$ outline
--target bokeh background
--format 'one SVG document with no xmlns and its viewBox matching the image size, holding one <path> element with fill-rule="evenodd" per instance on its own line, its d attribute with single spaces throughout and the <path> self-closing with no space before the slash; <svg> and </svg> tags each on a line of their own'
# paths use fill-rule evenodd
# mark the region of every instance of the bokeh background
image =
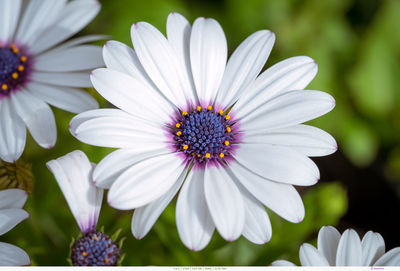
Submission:
<svg viewBox="0 0 400 271">
<path fill-rule="evenodd" d="M 123 212 L 112 209 L 105 202 L 100 217 L 99 226 L 104 225 L 106 233 L 111 234 L 121 227 L 126 238 L 123 249 L 126 255 L 123 265 L 268 265 L 275 259 L 286 259 L 298 263 L 298 247 L 305 241 L 315 245 L 318 229 L 325 224 L 334 225 L 341 231 L 349 227 L 355 228 L 361 236 L 368 230 L 380 231 L 386 242 L 387 250 L 400 245 L 400 198 L 400 69 L 400 0 L 282 0 L 278 1 L 268 0 L 102 0 L 102 9 L 99 15 L 81 34 L 108 34 L 114 39 L 130 45 L 130 26 L 137 21 L 148 21 L 165 33 L 165 22 L 169 13 L 175 11 L 184 15 L 191 21 L 200 16 L 216 18 L 225 30 L 230 52 L 251 33 L 261 29 L 269 29 L 276 34 L 276 42 L 266 67 L 286 58 L 298 55 L 311 56 L 319 64 L 319 72 L 309 88 L 326 91 L 335 97 L 337 105 L 333 111 L 311 123 L 333 134 L 339 145 L 339 150 L 331 156 L 315 159 L 321 171 L 321 181 L 311 188 L 298 188 L 302 195 L 306 210 L 305 220 L 299 224 L 291 224 L 269 211 L 272 223 L 273 235 L 271 241 L 264 245 L 255 245 L 242 238 L 232 243 L 225 242 L 217 233 L 210 243 L 202 252 L 193 252 L 184 247 L 178 236 L 175 223 L 175 203 L 169 205 L 149 234 L 143 240 L 135 240 L 130 231 L 131 212 Z M 98 162 L 112 150 L 84 145 L 71 136 L 68 131 L 68 122 L 74 115 L 55 109 L 59 135 L 56 147 L 51 150 L 40 149 L 30 137 L 22 159 L 32 163 L 35 182 L 25 208 L 30 214 L 30 218 L 2 237 L 2 241 L 13 243 L 25 249 L 30 255 L 33 265 L 66 265 L 71 239 L 79 234 L 79 230 L 54 178 L 45 166 L 46 162 L 76 149 L 84 150 L 92 161 Z M 99 101 L 102 107 L 110 107 L 94 90 L 89 90 Z"/>
</svg>

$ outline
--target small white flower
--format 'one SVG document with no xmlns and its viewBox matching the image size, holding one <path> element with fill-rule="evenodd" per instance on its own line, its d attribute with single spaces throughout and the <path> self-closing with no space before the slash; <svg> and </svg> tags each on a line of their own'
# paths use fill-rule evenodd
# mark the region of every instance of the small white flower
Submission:
<svg viewBox="0 0 400 271">
<path fill-rule="evenodd" d="M 300 124 L 329 112 L 335 105 L 334 99 L 322 91 L 303 90 L 316 74 L 318 66 L 309 57 L 296 57 L 280 62 L 259 75 L 271 51 L 275 38 L 272 32 L 264 30 L 252 34 L 235 50 L 227 63 L 227 43 L 221 26 L 213 19 L 197 18 L 192 27 L 182 15 L 171 13 L 167 22 L 167 39 L 150 24 L 143 22 L 132 25 L 131 32 L 134 49 L 113 40 L 104 45 L 103 56 L 108 69 L 96 69 L 91 76 L 92 84 L 100 94 L 120 109 L 98 109 L 79 114 L 70 123 L 71 133 L 84 143 L 106 147 L 119 148 L 101 161 L 94 171 L 93 176 L 97 186 L 109 189 L 108 203 L 115 208 L 124 210 L 135 209 L 132 221 L 132 235 L 140 239 L 148 233 L 165 208 L 179 191 L 176 209 L 177 228 L 183 243 L 192 250 L 202 250 L 209 242 L 215 229 L 229 242 L 242 235 L 252 242 L 260 244 L 270 241 L 272 233 L 270 221 L 263 204 L 288 221 L 298 223 L 304 218 L 304 205 L 293 185 L 307 186 L 315 184 L 319 178 L 319 169 L 308 156 L 324 156 L 336 151 L 336 142 L 329 134 L 317 128 Z"/>
<path fill-rule="evenodd" d="M 27 194 L 24 190 L 16 189 L 9 189 L 0 191 L 0 236 L 6 233 L 13 228 L 18 224 L 25 219 L 29 217 L 29 214 L 24 210 L 22 208 L 25 203 L 27 198 Z M 0 266 L 13 266 L 30 265 L 30 261 L 29 257 L 25 251 L 20 248 L 10 244 L 2 242 L 0 242 Z"/>
<path fill-rule="evenodd" d="M 48 104 L 73 113 L 79 113 L 91 109 L 98 108 L 97 101 L 86 92 L 77 88 L 90 87 L 89 70 L 103 66 L 100 47 L 91 45 L 82 45 L 84 43 L 103 38 L 103 36 L 86 36 L 58 45 L 79 31 L 91 21 L 100 10 L 100 5 L 97 0 L 76 0 L 68 2 L 64 0 L 31 0 L 24 6 L 22 0 L 0 0 L 0 159 L 9 162 L 15 162 L 21 155 L 25 147 L 27 127 L 35 141 L 42 147 L 51 148 L 56 144 L 57 133 L 54 115 Z"/>
<path fill-rule="evenodd" d="M 400 247 L 395 248 L 385 253 L 385 244 L 384 240 L 380 234 L 372 231 L 367 232 L 361 241 L 357 233 L 352 229 L 348 229 L 341 235 L 333 226 L 325 226 L 320 229 L 318 236 L 318 248 L 306 243 L 300 247 L 299 255 L 300 261 L 302 266 L 400 266 Z M 279 260 L 272 263 L 273 266 L 293 266 L 293 263 L 283 260 Z"/>
<path fill-rule="evenodd" d="M 76 150 L 66 155 L 46 163 L 47 166 L 54 175 L 59 186 L 81 230 L 85 234 L 95 231 L 97 224 L 103 196 L 103 189 L 96 187 L 93 183 L 92 176 L 92 172 L 95 165 L 90 163 L 86 155 L 82 151 Z"/>
</svg>

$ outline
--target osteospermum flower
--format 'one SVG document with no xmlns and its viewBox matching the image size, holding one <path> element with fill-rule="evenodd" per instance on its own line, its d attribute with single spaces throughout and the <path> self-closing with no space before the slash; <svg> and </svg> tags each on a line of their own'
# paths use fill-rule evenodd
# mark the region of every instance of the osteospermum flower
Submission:
<svg viewBox="0 0 400 271">
<path fill-rule="evenodd" d="M 100 36 L 86 36 L 58 45 L 63 41 L 78 32 L 92 20 L 100 10 L 100 4 L 95 0 L 76 0 L 68 2 L 64 0 L 31 0 L 25 3 L 25 10 L 22 0 L 0 0 L 0 159 L 9 162 L 14 162 L 19 158 L 25 147 L 27 127 L 35 141 L 43 148 L 52 148 L 56 144 L 57 133 L 54 115 L 48 104 L 52 105 L 73 113 L 78 113 L 98 107 L 97 101 L 86 92 L 76 88 L 85 87 L 91 87 L 88 70 L 103 66 L 101 56 L 100 47 L 91 45 L 82 45 L 83 43 L 104 38 Z"/>
<path fill-rule="evenodd" d="M 99 146 L 119 148 L 101 161 L 92 174 L 97 186 L 109 189 L 108 203 L 115 208 L 124 210 L 135 209 L 132 221 L 132 234 L 139 239 L 147 234 L 164 209 L 179 191 L 176 209 L 177 228 L 183 243 L 192 250 L 200 250 L 208 244 L 215 229 L 229 242 L 242 235 L 254 243 L 266 243 L 271 237 L 272 231 L 265 205 L 286 220 L 297 223 L 304 218 L 304 205 L 293 185 L 307 186 L 315 184 L 319 178 L 319 169 L 307 156 L 324 156 L 337 150 L 335 140 L 323 130 L 300 124 L 329 112 L 335 105 L 334 98 L 323 92 L 303 89 L 317 73 L 317 65 L 309 57 L 296 57 L 280 62 L 259 75 L 269 55 L 275 39 L 274 34 L 267 30 L 258 31 L 246 39 L 234 52 L 227 63 L 227 43 L 221 26 L 213 19 L 197 18 L 192 27 L 182 15 L 171 13 L 167 22 L 167 39 L 149 23 L 141 22 L 133 25 L 131 31 L 134 50 L 114 40 L 105 44 L 103 54 L 107 69 L 96 69 L 91 76 L 92 84 L 100 94 L 119 109 L 98 109 L 79 114 L 70 123 L 71 133 L 85 143 Z"/>
<path fill-rule="evenodd" d="M 71 248 L 71 263 L 76 266 L 112 266 L 117 264 L 121 256 L 119 247 L 111 237 L 101 231 L 96 230 L 99 215 L 103 196 L 103 189 L 95 187 L 92 180 L 92 172 L 95 165 L 91 163 L 82 151 L 74 151 L 55 160 L 51 160 L 46 164 L 49 169 L 54 175 L 81 230 L 84 235 L 76 240 Z"/>
<path fill-rule="evenodd" d="M 341 235 L 333 226 L 325 226 L 320 229 L 318 236 L 318 248 L 306 243 L 301 246 L 299 253 L 300 261 L 302 266 L 400 266 L 400 247 L 395 248 L 385 253 L 385 244 L 384 240 L 380 234 L 372 231 L 368 231 L 361 240 L 356 231 L 352 229 L 348 229 Z M 283 260 L 279 260 L 272 263 L 275 266 L 294 266 L 293 263 Z"/>
<path fill-rule="evenodd" d="M 22 208 L 25 203 L 27 198 L 27 194 L 24 190 L 16 189 L 9 189 L 0 191 L 0 236 L 6 233 L 13 228 L 22 221 L 29 217 L 29 214 L 24 210 Z M 0 242 L 0 266 L 15 266 L 30 265 L 30 261 L 29 257 L 25 251 L 20 248 L 10 244 L 2 242 Z"/>
</svg>

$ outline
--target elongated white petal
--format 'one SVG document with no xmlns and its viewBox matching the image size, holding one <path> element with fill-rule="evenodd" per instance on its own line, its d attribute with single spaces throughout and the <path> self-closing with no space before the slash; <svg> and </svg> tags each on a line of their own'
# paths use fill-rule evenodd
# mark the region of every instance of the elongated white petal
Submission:
<svg viewBox="0 0 400 271">
<path fill-rule="evenodd" d="M 278 260 L 273 262 L 272 261 L 271 266 L 278 266 L 276 267 L 283 266 L 297 266 L 293 263 L 285 260 Z"/>
<path fill-rule="evenodd" d="M 218 91 L 217 100 L 217 104 L 223 104 L 228 107 L 237 101 L 237 100 L 247 88 L 254 81 L 266 62 L 274 44 L 275 40 L 275 35 L 271 32 L 267 30 L 262 30 L 256 32 L 251 35 L 239 45 L 230 58 L 227 64 L 221 85 Z"/>
<path fill-rule="evenodd" d="M 192 28 L 190 40 L 190 58 L 193 77 L 197 93 L 200 100 L 208 103 L 214 101 L 224 73 L 227 57 L 227 42 L 222 28 L 217 21 L 213 19 L 197 18 L 194 23 Z"/>
<path fill-rule="evenodd" d="M 294 223 L 298 223 L 303 220 L 305 213 L 304 206 L 301 198 L 295 188 L 291 185 L 274 182 L 260 177 L 242 166 L 235 161 L 230 164 L 229 167 L 233 174 L 242 185 L 258 200 L 273 211 L 283 218 Z"/>
<path fill-rule="evenodd" d="M 42 72 L 34 71 L 31 76 L 33 82 L 44 83 L 59 86 L 76 87 L 89 88 L 93 87 L 90 78 L 89 74 L 86 72 L 67 72 L 63 73 L 55 72 Z"/>
<path fill-rule="evenodd" d="M 144 160 L 132 166 L 121 175 L 117 179 L 111 186 L 108 195 L 108 201 L 111 206 L 118 209 L 125 210 L 134 209 L 145 205 L 155 200 L 165 194 L 175 183 L 185 168 L 180 158 L 174 153 L 171 154 L 161 155 Z"/>
<path fill-rule="evenodd" d="M 74 71 L 89 70 L 100 67 L 104 66 L 101 51 L 101 47 L 92 45 L 78 45 L 80 46 L 71 47 L 60 50 L 49 51 L 35 58 L 35 70 L 39 71 L 50 72 L 69 72 Z"/>
<path fill-rule="evenodd" d="M 106 35 L 84 35 L 86 36 L 82 36 L 72 39 L 71 39 L 59 45 L 51 50 L 53 52 L 57 50 L 60 51 L 69 48 L 74 47 L 78 45 L 82 45 L 82 44 L 91 42 L 96 41 L 103 40 L 111 38 L 110 36 Z"/>
<path fill-rule="evenodd" d="M 27 197 L 27 192 L 23 190 L 19 189 L 7 189 L 5 190 L 1 190 L 0 193 L 0 209 L 15 208 L 22 208 L 26 201 Z"/>
<path fill-rule="evenodd" d="M 245 134 L 243 138 L 243 142 L 248 143 L 267 144 L 285 146 L 293 149 L 310 157 L 329 155 L 337 150 L 337 144 L 334 138 L 329 134 L 318 128 L 311 126 L 299 124 L 294 126 L 279 129 L 268 132 L 257 133 L 255 131 Z"/>
<path fill-rule="evenodd" d="M 362 254 L 362 265 L 366 266 L 370 266 L 374 264 L 384 253 L 385 255 L 385 242 L 380 234 L 376 232 L 370 231 L 364 235 L 364 236 L 361 242 Z"/>
<path fill-rule="evenodd" d="M 80 113 L 89 110 L 98 108 L 98 103 L 90 94 L 85 91 L 78 89 L 68 87 L 54 86 L 39 83 L 31 82 L 28 86 L 28 90 L 35 96 L 48 103 L 54 106 L 73 113 Z"/>
<path fill-rule="evenodd" d="M 285 93 L 269 101 L 258 108 L 241 119 L 241 129 L 244 131 L 258 130 L 259 131 L 268 131 L 275 129 L 283 128 L 305 122 L 326 114 L 333 109 L 335 105 L 335 101 L 332 96 L 324 92 L 308 90 L 298 90 Z"/>
<path fill-rule="evenodd" d="M 245 210 L 242 196 L 239 190 L 231 178 L 223 168 L 210 167 L 205 169 L 204 182 L 204 189 L 207 205 L 215 225 L 218 231 L 223 238 L 228 241 L 234 241 L 240 236 L 243 231 L 245 219 Z"/>
<path fill-rule="evenodd" d="M 242 165 L 257 174 L 265 178 L 278 182 L 290 184 L 307 186 L 315 184 L 319 180 L 320 176 L 318 168 L 313 161 L 306 156 L 287 147 L 264 144 L 241 144 L 235 155 L 235 159 Z"/>
<path fill-rule="evenodd" d="M 92 173 L 94 165 L 92 165 L 86 156 L 82 151 L 77 150 L 70 153 L 57 159 L 49 161 L 46 165 L 54 175 L 59 186 L 82 232 L 85 233 L 95 230 L 100 212 L 103 195 L 103 189 L 97 187 L 93 184 Z"/>
<path fill-rule="evenodd" d="M 305 243 L 300 247 L 299 255 L 300 261 L 302 266 L 329 266 L 328 262 L 320 252 L 313 246 L 309 244 Z"/>
<path fill-rule="evenodd" d="M 103 159 L 100 162 L 96 167 L 93 173 L 93 178 L 96 186 L 108 189 L 111 185 L 118 177 L 120 175 L 132 165 L 145 159 L 164 154 L 171 152 L 166 148 L 158 147 L 153 144 L 149 144 L 147 145 L 143 145 L 133 149 L 120 149 L 115 151 L 108 155 Z"/>
<path fill-rule="evenodd" d="M 14 35 L 18 20 L 20 12 L 22 0 L 3 0 L 1 1 L 0 2 L 0 39 L 1 41 L 5 41 L 10 40 L 13 35 Z"/>
<path fill-rule="evenodd" d="M 26 128 L 22 120 L 11 106 L 11 101 L 7 98 L 0 100 L 0 159 L 7 162 L 15 162 L 22 154 L 24 150 L 26 141 Z"/>
<path fill-rule="evenodd" d="M 172 102 L 179 106 L 185 106 L 187 100 L 192 100 L 193 97 L 191 92 L 186 90 L 190 89 L 186 76 L 182 71 L 183 67 L 181 62 L 178 60 L 177 55 L 166 38 L 156 28 L 149 24 L 144 22 L 140 22 L 133 25 L 131 29 L 131 35 L 134 48 L 143 67 L 151 79 L 161 92 Z"/>
<path fill-rule="evenodd" d="M 377 261 L 374 265 L 375 266 L 400 266 L 400 247 L 396 247 L 387 252 L 380 258 Z"/>
<path fill-rule="evenodd" d="M 6 233 L 13 228 L 22 221 L 29 217 L 29 215 L 25 210 L 18 208 L 10 208 L 8 209 L 0 209 L 0 235 L 2 235 Z"/>
<path fill-rule="evenodd" d="M 46 50 L 63 41 L 72 36 L 79 31 L 89 23 L 97 15 L 100 10 L 100 5 L 99 1 L 95 0 L 80 0 L 78 1 L 71 1 L 65 5 L 62 11 L 58 14 L 57 19 L 46 32 L 41 35 L 39 39 L 32 45 L 30 49 L 33 53 L 37 54 Z M 52 2 L 56 2 L 58 1 L 49 0 Z"/>
<path fill-rule="evenodd" d="M 145 119 L 164 124 L 170 120 L 170 116 L 173 111 L 173 109 L 171 105 L 153 89 L 148 88 L 138 80 L 121 72 L 109 69 L 98 69 L 92 72 L 91 79 L 94 86 L 101 95 L 110 102 L 121 109 L 135 116 Z"/>
<path fill-rule="evenodd" d="M 336 255 L 339 241 L 341 237 L 340 233 L 333 227 L 331 226 L 323 226 L 320 230 L 318 236 L 318 250 L 320 254 L 324 256 L 328 262 L 330 266 L 335 266 L 336 262 Z"/>
<path fill-rule="evenodd" d="M 348 229 L 343 233 L 338 245 L 337 253 L 336 258 L 336 266 L 358 266 L 362 265 L 362 252 L 361 241 L 357 233 L 352 229 Z"/>
<path fill-rule="evenodd" d="M 242 118 L 262 105 L 272 98 L 276 96 L 292 90 L 298 90 L 303 89 L 310 83 L 317 73 L 317 65 L 311 58 L 304 56 L 300 56 L 296 57 L 293 57 L 280 62 L 274 65 L 261 74 L 246 90 L 235 105 L 237 117 Z"/>
<path fill-rule="evenodd" d="M 25 266 L 30 265 L 30 260 L 28 255 L 25 251 L 20 248 L 10 244 L 2 242 L 0 242 L 0 266 Z"/>
<path fill-rule="evenodd" d="M 179 194 L 176 207 L 176 222 L 179 235 L 183 243 L 190 249 L 196 251 L 202 250 L 210 241 L 215 228 L 209 209 L 206 202 L 204 186 L 204 171 L 191 171 L 189 174 Z"/>
<path fill-rule="evenodd" d="M 25 123 L 32 136 L 39 145 L 44 148 L 51 148 L 55 145 L 57 137 L 57 132 L 55 120 L 54 115 L 48 104 L 37 98 L 25 90 L 15 92 L 15 93 L 11 95 L 11 99 L 14 107 L 16 111 L 21 118 Z"/>
<path fill-rule="evenodd" d="M 178 179 L 168 191 L 163 195 L 159 198 L 152 202 L 142 207 L 135 209 L 132 219 L 131 229 L 134 236 L 138 239 L 142 239 L 148 233 L 155 223 L 161 214 L 175 196 L 182 184 L 184 180 L 186 175 L 186 171 L 183 171 L 181 175 Z"/>
</svg>

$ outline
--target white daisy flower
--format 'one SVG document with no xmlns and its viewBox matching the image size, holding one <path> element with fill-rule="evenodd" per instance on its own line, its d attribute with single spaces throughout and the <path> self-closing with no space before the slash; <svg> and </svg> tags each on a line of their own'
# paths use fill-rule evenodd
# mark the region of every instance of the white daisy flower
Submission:
<svg viewBox="0 0 400 271">
<path fill-rule="evenodd" d="M 9 189 L 0 191 L 0 236 L 6 233 L 13 228 L 22 221 L 29 217 L 29 214 L 24 210 L 22 208 L 25 203 L 27 198 L 27 194 L 24 190 L 18 189 Z M 29 257 L 25 251 L 20 248 L 10 244 L 2 242 L 0 242 L 0 266 L 15 266 L 30 265 L 30 261 Z"/>
<path fill-rule="evenodd" d="M 306 243 L 300 247 L 299 255 L 300 261 L 302 266 L 400 266 L 400 247 L 395 248 L 385 253 L 385 244 L 384 240 L 380 234 L 372 231 L 367 232 L 361 240 L 357 232 L 352 229 L 348 229 L 341 235 L 333 226 L 325 226 L 320 229 L 318 236 L 318 248 Z M 294 266 L 293 263 L 283 260 L 279 260 L 272 263 L 273 266 Z"/>
<path fill-rule="evenodd" d="M 22 154 L 26 143 L 26 126 L 35 140 L 42 148 L 51 148 L 56 144 L 57 133 L 54 115 L 48 104 L 73 113 L 79 113 L 91 109 L 98 108 L 97 101 L 86 92 L 77 88 L 90 87 L 89 70 L 103 66 L 100 47 L 91 45 L 81 45 L 84 43 L 103 38 L 103 36 L 87 36 L 75 39 L 60 45 L 59 43 L 74 35 L 90 22 L 100 10 L 100 5 L 97 0 L 76 0 L 67 2 L 66 0 L 32 0 L 28 1 L 16 0 L 0 0 L 0 159 L 9 162 L 15 162 Z"/>
<path fill-rule="evenodd" d="M 119 109 L 98 109 L 79 114 L 70 123 L 71 133 L 84 143 L 106 147 L 119 148 L 101 161 L 93 173 L 96 186 L 109 188 L 108 201 L 112 207 L 123 210 L 135 209 L 132 221 L 132 233 L 138 240 L 147 234 L 164 209 L 179 191 L 176 209 L 177 228 L 184 245 L 193 250 L 201 250 L 208 244 L 215 229 L 229 242 L 243 235 L 252 242 L 261 244 L 269 241 L 272 233 L 270 221 L 263 204 L 285 219 L 296 223 L 302 221 L 304 214 L 303 202 L 293 185 L 307 186 L 315 184 L 319 178 L 319 169 L 308 156 L 325 156 L 337 150 L 335 140 L 324 131 L 301 123 L 313 119 L 330 111 L 335 105 L 334 98 L 323 92 L 303 89 L 317 73 L 317 65 L 309 57 L 296 57 L 280 62 L 259 75 L 269 55 L 275 39 L 274 33 L 266 30 L 258 31 L 246 39 L 234 52 L 227 63 L 227 43 L 221 26 L 213 19 L 197 18 L 192 27 L 184 17 L 174 12 L 167 18 L 167 39 L 149 23 L 141 22 L 133 25 L 131 31 L 134 50 L 114 40 L 105 44 L 103 54 L 107 69 L 96 69 L 91 76 L 92 84 L 100 94 Z"/>
</svg>

